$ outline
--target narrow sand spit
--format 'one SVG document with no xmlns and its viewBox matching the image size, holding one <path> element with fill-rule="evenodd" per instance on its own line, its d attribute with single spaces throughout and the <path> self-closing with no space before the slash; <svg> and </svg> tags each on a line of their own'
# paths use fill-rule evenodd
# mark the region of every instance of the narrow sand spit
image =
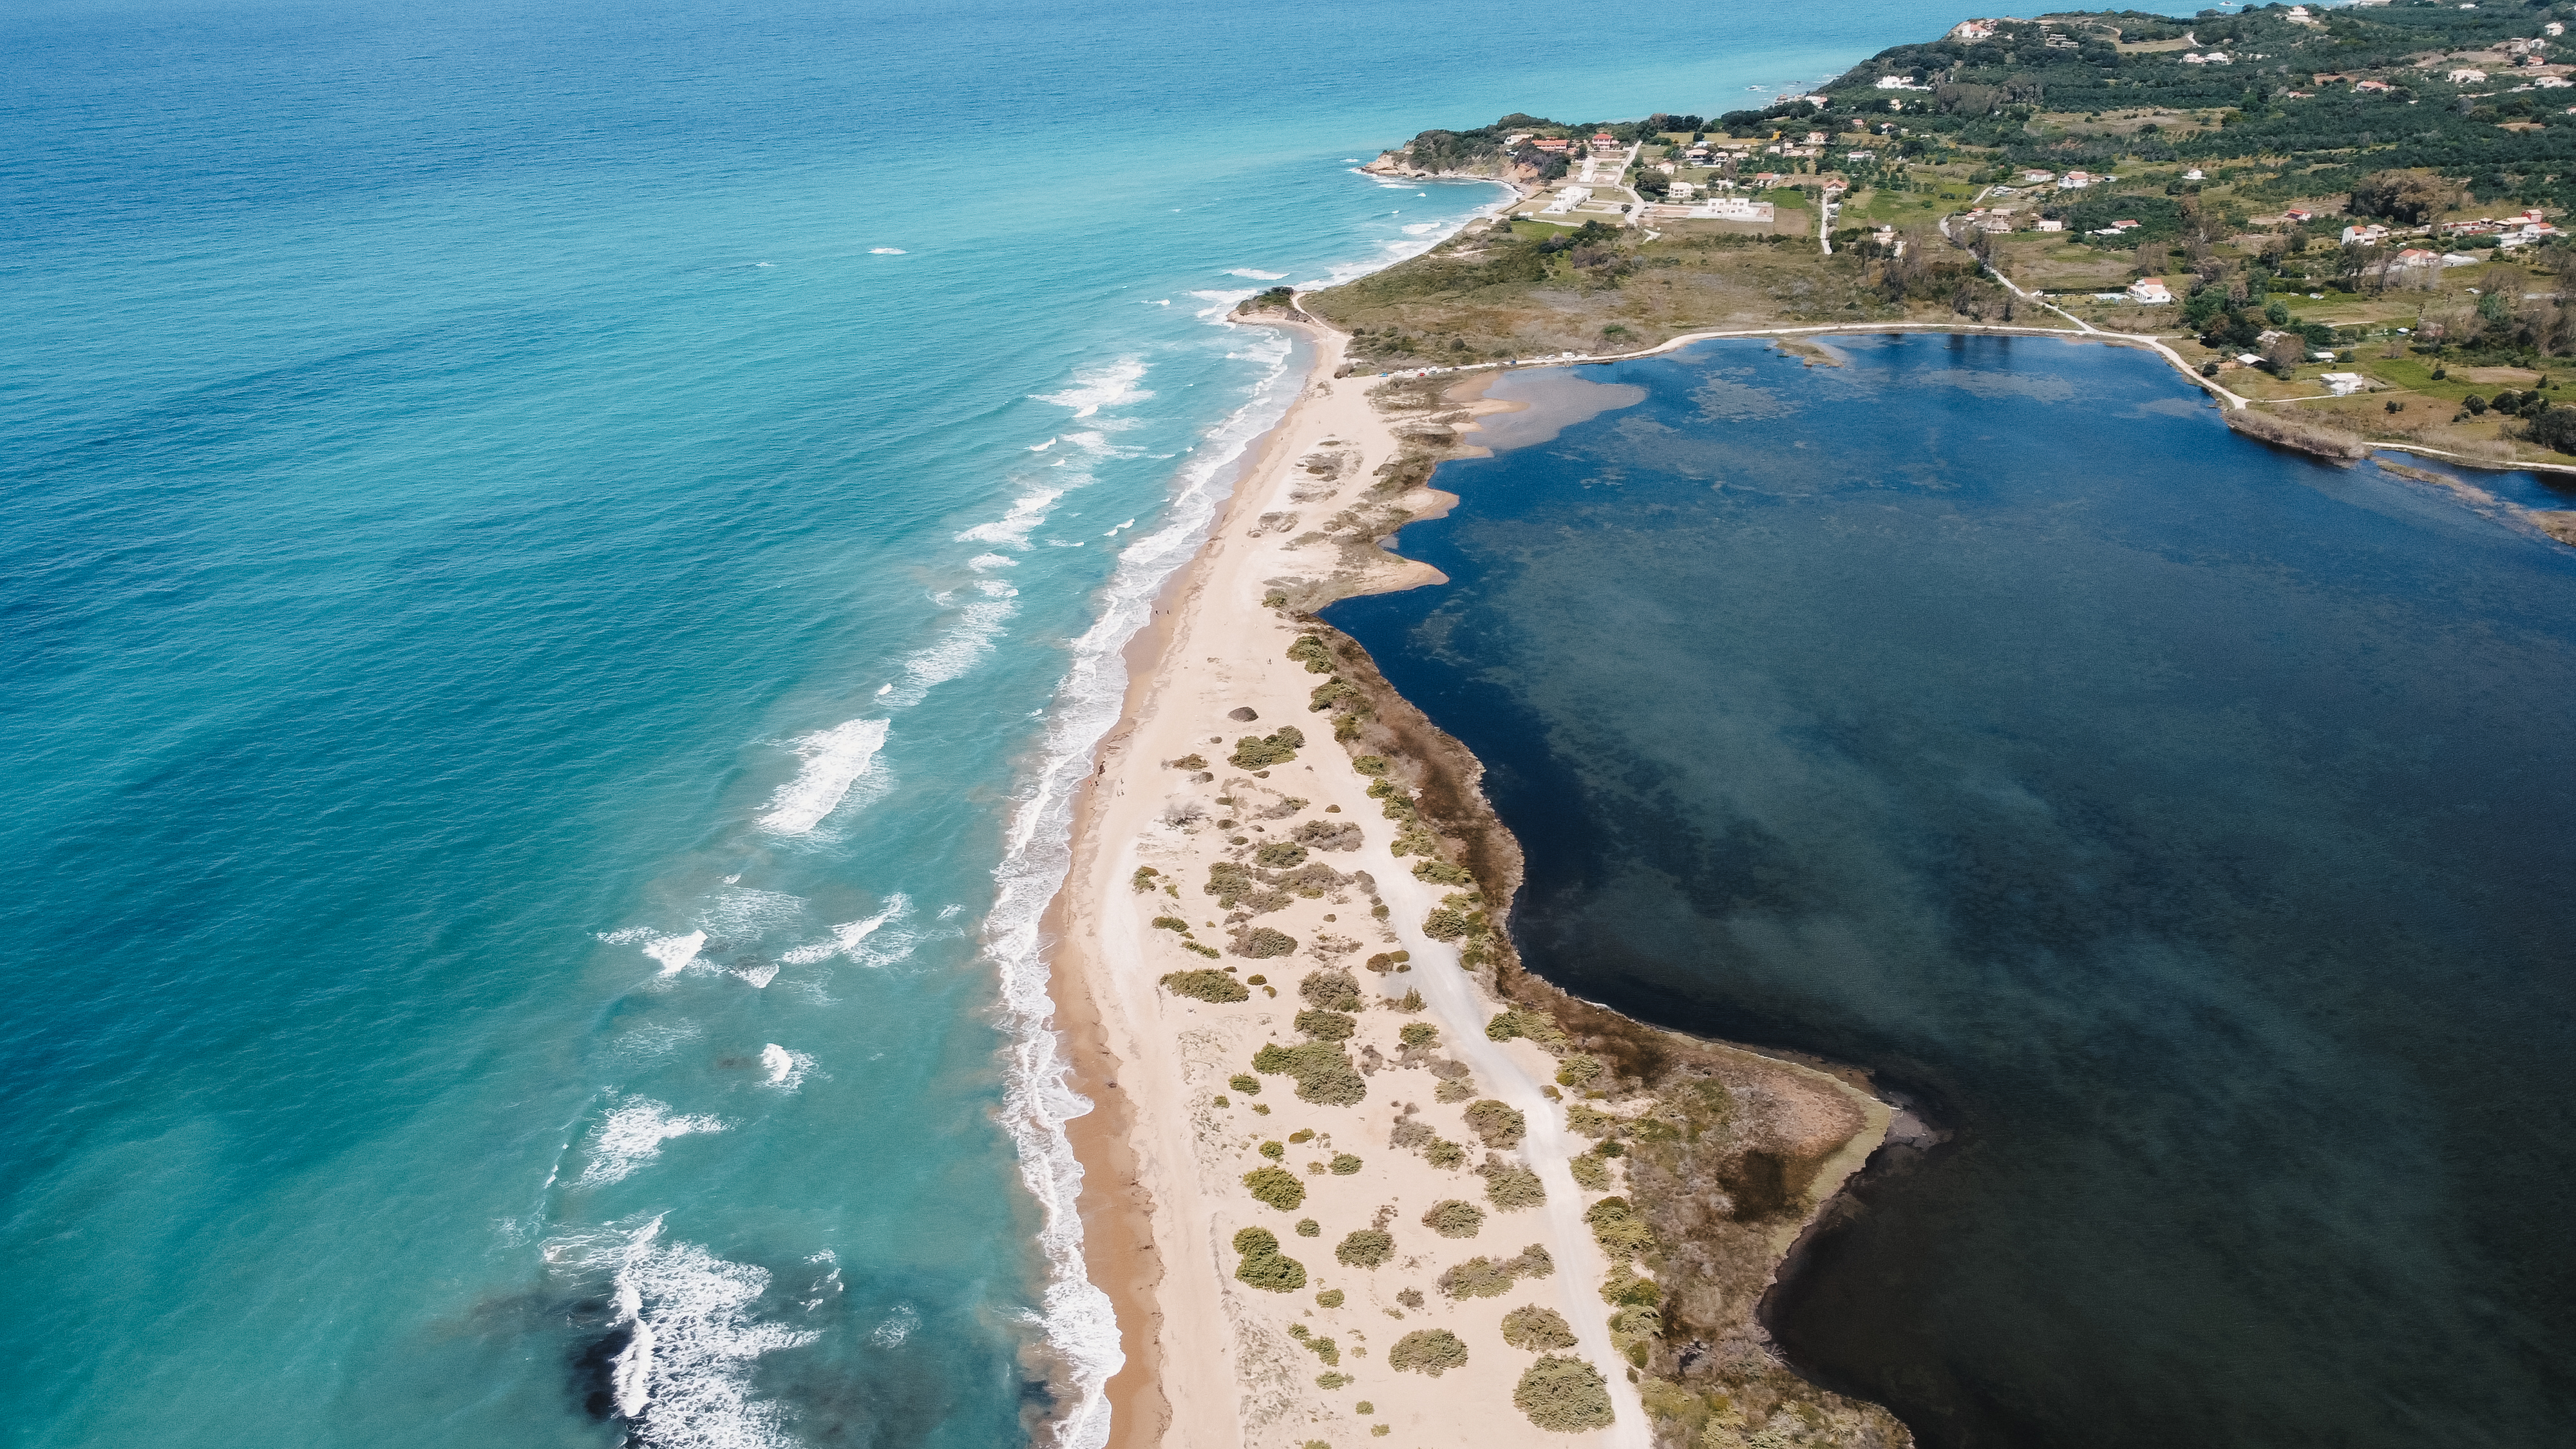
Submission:
<svg viewBox="0 0 2576 1449">
<path fill-rule="evenodd" d="M 1438 583 L 1437 571 L 1355 543 L 1351 509 L 1378 479 L 1375 505 L 1432 517 L 1452 500 L 1413 483 L 1391 498 L 1386 480 L 1421 478 L 1421 419 L 1392 422 L 1369 397 L 1378 377 L 1338 378 L 1342 337 L 1290 320 L 1315 349 L 1305 392 L 1261 446 L 1205 544 L 1128 652 L 1131 687 L 1078 810 L 1072 869 L 1049 917 L 1053 989 L 1078 1090 L 1098 1106 L 1075 1124 L 1089 1273 L 1116 1305 L 1127 1366 L 1110 1382 L 1111 1444 L 1199 1449 L 1462 1445 L 1545 1442 L 1646 1449 L 1654 1438 L 1599 1290 L 1615 1265 L 1595 1242 L 1570 1162 L 1592 1145 L 1567 1129 L 1554 1057 L 1527 1039 L 1490 1040 L 1486 1024 L 1507 1006 L 1423 925 L 1457 887 L 1423 880 L 1389 849 L 1399 831 L 1311 695 L 1324 676 L 1288 654 L 1305 630 L 1277 601 L 1327 573 L 1337 595 Z M 1515 1387 L 1540 1354 L 1505 1343 L 1503 1315 L 1526 1305 L 1555 1311 L 1576 1341 L 1555 1351 L 1597 1369 L 1614 1415 L 1607 1428 L 1551 1434 L 1514 1406 Z M 1255 1071 L 1256 1053 L 1341 1032 L 1351 1072 L 1302 1101 L 1290 1074 Z M 1454 1336 L 1466 1359 L 1433 1375 L 1390 1364 L 1412 1333 Z M 1482 1211 L 1472 1235 L 1442 1236 L 1423 1218 L 1450 1200 Z M 1475 386 L 1438 401 L 1452 424 L 1517 406 L 1475 398 Z M 1289 1207 L 1258 1200 L 1243 1179 L 1265 1168 L 1294 1197 Z M 1178 972 L 1200 972 L 1211 985 L 1198 1000 L 1157 983 Z M 1271 738 L 1291 759 L 1233 758 L 1245 738 Z M 1382 1232 L 1392 1245 L 1375 1264 L 1366 1248 Z M 1545 1199 L 1532 1204 L 1523 1171 L 1535 1174 Z"/>
</svg>

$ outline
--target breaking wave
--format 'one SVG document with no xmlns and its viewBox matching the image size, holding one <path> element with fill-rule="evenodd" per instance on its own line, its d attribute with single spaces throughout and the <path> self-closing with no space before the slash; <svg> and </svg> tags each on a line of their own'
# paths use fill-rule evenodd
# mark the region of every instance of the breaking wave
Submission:
<svg viewBox="0 0 2576 1449">
<path fill-rule="evenodd" d="M 678 1136 L 725 1131 L 728 1124 L 714 1117 L 675 1115 L 667 1104 L 649 1099 L 632 1099 L 610 1112 L 593 1134 L 589 1161 L 579 1181 L 583 1187 L 597 1187 L 621 1181 L 657 1157 L 662 1143 Z"/>
<path fill-rule="evenodd" d="M 691 1243 L 661 1241 L 663 1220 L 657 1217 L 625 1242 L 618 1253 L 614 1282 L 616 1325 L 628 1338 L 609 1368 L 615 1412 L 630 1424 L 633 1443 L 653 1449 L 789 1449 L 796 1441 L 786 1432 L 784 1408 L 752 1397 L 751 1367 L 762 1354 L 810 1344 L 818 1335 L 755 1320 L 751 1308 L 768 1286 L 770 1274 L 755 1266 L 726 1261 Z"/>
<path fill-rule="evenodd" d="M 1148 369 L 1141 359 L 1129 357 L 1076 374 L 1073 386 L 1059 393 L 1035 395 L 1037 400 L 1073 409 L 1076 418 L 1090 417 L 1107 407 L 1120 406 L 1152 397 L 1153 393 L 1136 387 Z"/>
<path fill-rule="evenodd" d="M 852 719 L 835 728 L 801 737 L 790 746 L 804 761 L 797 776 L 778 790 L 758 824 L 764 829 L 787 836 L 808 834 L 839 805 L 853 784 L 869 770 L 887 738 L 890 722 L 883 719 Z"/>
</svg>

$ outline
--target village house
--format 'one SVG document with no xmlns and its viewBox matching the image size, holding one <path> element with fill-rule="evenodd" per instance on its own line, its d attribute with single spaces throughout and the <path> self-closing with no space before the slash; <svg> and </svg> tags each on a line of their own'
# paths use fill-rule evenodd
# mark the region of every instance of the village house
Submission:
<svg viewBox="0 0 2576 1449">
<path fill-rule="evenodd" d="M 2127 295 L 2141 305 L 2170 305 L 2175 299 L 2162 277 L 2147 277 L 2133 282 L 2127 289 Z"/>
<path fill-rule="evenodd" d="M 2064 232 L 2066 223 L 2062 220 L 2042 218 L 2035 223 L 2035 230 L 2042 232 Z"/>
<path fill-rule="evenodd" d="M 2355 92 L 2370 93 L 2389 93 L 2395 89 L 2389 82 L 2374 80 L 2362 80 L 2354 85 Z"/>
<path fill-rule="evenodd" d="M 2449 71 L 2445 77 L 2448 82 L 2454 84 L 2476 84 L 2484 81 L 2488 78 L 2485 72 L 2469 68 L 2458 68 Z"/>
</svg>

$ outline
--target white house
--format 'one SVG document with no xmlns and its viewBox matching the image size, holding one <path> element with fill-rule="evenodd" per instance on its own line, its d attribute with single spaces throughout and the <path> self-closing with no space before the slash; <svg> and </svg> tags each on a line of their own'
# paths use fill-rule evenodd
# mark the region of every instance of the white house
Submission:
<svg viewBox="0 0 2576 1449">
<path fill-rule="evenodd" d="M 1696 219 L 1772 222 L 1776 215 L 1774 203 L 1753 201 L 1747 198 L 1727 196 L 1709 198 L 1690 208 L 1689 217 Z"/>
<path fill-rule="evenodd" d="M 2161 276 L 2138 279 L 2128 287 L 2127 293 L 2130 298 L 2143 305 L 2170 305 L 2175 299 Z"/>
<path fill-rule="evenodd" d="M 2448 72 L 2446 78 L 2448 82 L 2455 84 L 2473 84 L 2485 81 L 2487 77 L 2485 72 L 2470 68 L 2458 68 Z"/>
<path fill-rule="evenodd" d="M 2326 383 L 2335 396 L 2346 396 L 2364 389 L 2368 384 L 2363 374 L 2353 373 L 2329 372 L 2320 375 L 2320 380 Z"/>
</svg>

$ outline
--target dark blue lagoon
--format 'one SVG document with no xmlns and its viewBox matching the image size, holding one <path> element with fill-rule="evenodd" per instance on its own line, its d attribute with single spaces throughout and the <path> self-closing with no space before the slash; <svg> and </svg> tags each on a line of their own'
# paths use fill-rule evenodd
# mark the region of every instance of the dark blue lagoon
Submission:
<svg viewBox="0 0 2576 1449">
<path fill-rule="evenodd" d="M 2543 1446 L 2576 1425 L 2576 1254 L 2563 1227 L 2576 1115 L 2554 1077 L 2576 1040 L 2564 894 L 2576 860 L 2576 554 L 2375 466 L 2324 467 L 2236 437 L 2183 381 L 2145 354 L 2051 341 L 1908 336 L 1839 343 L 1846 365 L 1809 367 L 1751 342 L 1509 383 L 1541 406 L 1602 383 L 1635 385 L 1593 419 L 1438 475 L 1463 505 L 1401 540 L 1453 582 L 1333 608 L 1397 685 L 1485 760 L 1495 801 L 1529 855 L 1513 928 L 1528 964 L 1569 989 L 1665 1025 L 1862 1064 L 1947 1134 L 1929 1150 L 1887 1152 L 1766 1314 L 1791 1357 L 1830 1385 L 1888 1402 L 1933 1446 Z"/>
</svg>

